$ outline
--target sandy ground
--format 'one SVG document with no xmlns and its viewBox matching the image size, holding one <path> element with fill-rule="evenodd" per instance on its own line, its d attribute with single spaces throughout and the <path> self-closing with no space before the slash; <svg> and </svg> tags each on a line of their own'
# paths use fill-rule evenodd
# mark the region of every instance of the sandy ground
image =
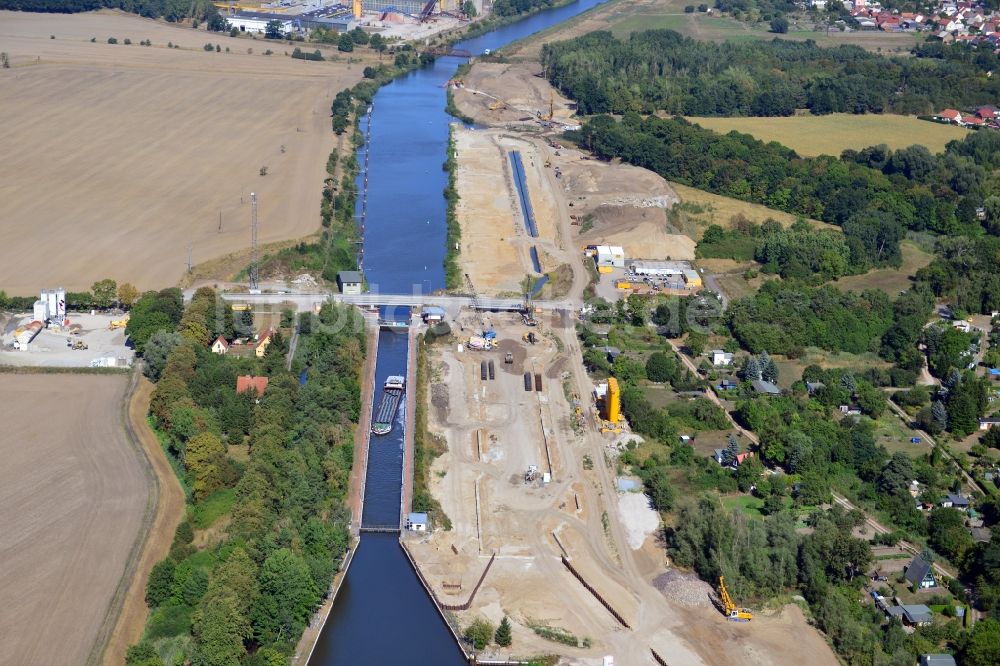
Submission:
<svg viewBox="0 0 1000 666">
<path fill-rule="evenodd" d="M 517 64 L 478 62 L 461 80 L 461 86 L 452 89 L 455 104 L 462 113 L 485 125 L 538 126 L 537 117 L 548 114 L 551 105 L 554 122 L 578 123 L 579 119 L 572 119 L 576 107 L 569 99 L 564 97 L 541 76 L 541 66 L 535 63 Z"/>
<path fill-rule="evenodd" d="M 283 56 L 289 45 L 217 35 L 111 12 L 65 15 L 0 12 L 0 47 L 11 55 L 12 69 L 0 70 L 0 141 L 6 157 L 0 165 L 0 215 L 10 231 L 0 249 L 0 282 L 9 293 L 31 293 L 53 284 L 80 291 L 104 276 L 132 282 L 141 289 L 176 283 L 186 270 L 189 246 L 195 264 L 249 245 L 250 191 L 258 193 L 261 244 L 306 236 L 319 228 L 319 207 L 325 163 L 335 141 L 329 122 L 329 105 L 336 92 L 360 80 L 364 63 L 305 62 Z M 205 42 L 220 44 L 223 53 L 203 51 Z M 109 35 L 119 39 L 118 45 L 106 44 Z M 262 55 L 266 47 L 276 51 L 272 57 Z M 152 48 L 137 44 L 150 38 Z M 169 41 L 182 48 L 166 48 Z"/>
<path fill-rule="evenodd" d="M 642 548 L 647 539 L 660 525 L 660 517 L 651 505 L 649 498 L 643 493 L 638 492 L 620 493 L 618 503 L 618 508 L 622 523 L 627 533 L 629 547 L 636 551 Z"/>
<path fill-rule="evenodd" d="M 177 526 L 185 516 L 185 497 L 177 477 L 169 463 L 157 437 L 149 426 L 147 419 L 151 394 L 154 386 L 149 380 L 141 377 L 129 404 L 128 416 L 132 429 L 142 446 L 155 475 L 157 490 L 156 512 L 115 627 L 102 657 L 102 662 L 109 666 L 123 663 L 128 646 L 139 641 L 150 612 L 145 600 L 145 591 L 150 571 L 155 564 L 168 555 Z"/>
<path fill-rule="evenodd" d="M 5 375 L 0 386 L 0 419 L 6 432 L 0 443 L 0 526 L 0 636 L 0 664 L 85 664 L 139 531 L 149 491 L 140 453 L 133 449 L 122 426 L 122 404 L 127 382 L 126 376 L 68 375 Z"/>
<path fill-rule="evenodd" d="M 124 329 L 109 329 L 110 322 L 121 318 L 120 316 L 101 314 L 94 315 L 71 312 L 68 316 L 72 325 L 81 325 L 80 333 L 72 334 L 65 330 L 51 328 L 42 330 L 29 345 L 28 350 L 12 350 L 13 332 L 16 326 L 30 323 L 33 317 L 29 315 L 14 316 L 8 323 L 0 340 L 3 345 L 0 349 L 0 365 L 59 367 L 89 367 L 93 360 L 103 358 L 114 358 L 119 367 L 130 367 L 134 357 L 134 350 L 126 345 Z M 83 341 L 89 347 L 85 350 L 74 350 L 68 345 L 68 341 Z"/>
</svg>

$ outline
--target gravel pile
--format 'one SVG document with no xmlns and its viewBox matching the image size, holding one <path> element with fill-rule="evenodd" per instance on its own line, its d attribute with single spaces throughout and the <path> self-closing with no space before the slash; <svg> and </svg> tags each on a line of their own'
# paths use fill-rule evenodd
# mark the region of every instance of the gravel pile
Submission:
<svg viewBox="0 0 1000 666">
<path fill-rule="evenodd" d="M 675 569 L 670 569 L 653 580 L 653 585 L 669 599 L 686 606 L 712 608 L 713 604 L 714 592 L 710 585 L 700 579 L 694 574 L 681 572 Z"/>
</svg>

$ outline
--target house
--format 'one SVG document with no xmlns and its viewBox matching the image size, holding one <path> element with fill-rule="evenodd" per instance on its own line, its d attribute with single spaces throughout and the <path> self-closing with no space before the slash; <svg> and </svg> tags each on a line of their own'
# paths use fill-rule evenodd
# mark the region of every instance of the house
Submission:
<svg viewBox="0 0 1000 666">
<path fill-rule="evenodd" d="M 733 354 L 719 349 L 711 350 L 712 365 L 716 367 L 731 366 L 733 361 Z"/>
<path fill-rule="evenodd" d="M 737 453 L 734 463 L 730 466 L 734 469 L 750 458 L 754 456 L 753 452 Z M 714 449 L 713 456 L 718 465 L 723 465 L 724 463 L 726 453 L 726 449 Z"/>
<path fill-rule="evenodd" d="M 954 328 L 964 333 L 969 333 L 971 329 L 971 325 L 969 322 L 962 320 L 957 320 L 951 323 Z M 963 122 L 968 122 L 971 117 L 967 117 L 963 119 Z"/>
<path fill-rule="evenodd" d="M 993 416 L 979 419 L 979 431 L 985 431 L 989 430 L 994 427 L 1000 426 L 1000 417 Z"/>
<path fill-rule="evenodd" d="M 941 500 L 940 505 L 943 508 L 967 509 L 969 506 L 969 500 L 962 495 L 948 494 L 945 498 Z"/>
<path fill-rule="evenodd" d="M 213 353 L 223 355 L 227 353 L 230 345 L 221 334 L 211 345 L 211 350 Z"/>
<path fill-rule="evenodd" d="M 443 308 L 435 306 L 427 306 L 422 309 L 421 317 L 425 323 L 436 323 L 442 321 L 444 318 L 446 313 Z"/>
<path fill-rule="evenodd" d="M 754 456 L 754 452 L 744 452 L 746 453 L 741 453 L 736 456 L 736 463 L 735 463 L 737 467 L 744 463 L 747 459 Z"/>
<path fill-rule="evenodd" d="M 919 666 L 956 666 L 956 662 L 953 656 L 949 654 L 924 654 L 920 656 Z"/>
<path fill-rule="evenodd" d="M 725 449 L 715 449 L 713 453 L 713 457 L 717 463 L 717 464 L 722 465 L 725 457 Z"/>
<path fill-rule="evenodd" d="M 255 377 L 257 376 L 246 375 L 246 376 L 237 376 L 236 389 L 237 394 L 242 394 L 252 389 L 258 397 L 265 393 L 269 382 L 269 378 L 265 376 Z"/>
<path fill-rule="evenodd" d="M 906 567 L 904 571 L 904 577 L 912 586 L 914 590 L 928 589 L 937 587 L 937 583 L 931 563 L 923 559 L 920 555 L 916 555 Z"/>
<path fill-rule="evenodd" d="M 253 347 L 255 356 L 262 359 L 276 332 L 274 328 L 271 327 L 261 331 L 257 336 Z"/>
<path fill-rule="evenodd" d="M 714 388 L 719 391 L 735 390 L 738 386 L 738 382 L 732 378 L 726 378 L 720 380 L 718 385 Z"/>
<path fill-rule="evenodd" d="M 756 379 L 751 382 L 753 390 L 758 394 L 775 395 L 780 395 L 781 391 L 779 387 L 772 383 L 761 379 Z"/>
<path fill-rule="evenodd" d="M 839 405 L 839 411 L 843 414 L 849 416 L 858 416 L 862 414 L 860 407 L 855 403 L 848 405 Z"/>
<path fill-rule="evenodd" d="M 357 271 L 340 271 L 337 275 L 337 283 L 341 293 L 347 295 L 357 295 L 361 294 L 363 279 L 361 272 Z"/>
<path fill-rule="evenodd" d="M 940 113 L 938 117 L 951 123 L 956 124 L 960 123 L 962 119 L 962 115 L 959 111 L 952 109 L 945 109 Z"/>
<path fill-rule="evenodd" d="M 412 512 L 407 514 L 405 528 L 410 531 L 418 531 L 423 532 L 427 531 L 428 525 L 428 518 L 427 513 L 417 512 Z"/>
</svg>

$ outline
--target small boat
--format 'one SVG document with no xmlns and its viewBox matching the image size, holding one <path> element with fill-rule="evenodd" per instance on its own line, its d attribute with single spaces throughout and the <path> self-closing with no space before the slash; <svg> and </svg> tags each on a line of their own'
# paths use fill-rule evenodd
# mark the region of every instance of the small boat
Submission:
<svg viewBox="0 0 1000 666">
<path fill-rule="evenodd" d="M 371 430 L 374 435 L 385 435 L 391 432 L 398 408 L 405 390 L 405 377 L 393 375 L 387 378 L 384 384 L 382 398 L 374 414 Z"/>
</svg>

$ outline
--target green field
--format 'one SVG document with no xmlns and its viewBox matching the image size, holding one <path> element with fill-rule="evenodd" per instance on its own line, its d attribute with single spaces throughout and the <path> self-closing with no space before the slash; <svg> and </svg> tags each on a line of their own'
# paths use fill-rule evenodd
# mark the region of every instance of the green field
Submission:
<svg viewBox="0 0 1000 666">
<path fill-rule="evenodd" d="M 919 248 L 913 242 L 905 241 L 901 244 L 902 258 L 902 265 L 897 269 L 879 269 L 860 275 L 846 277 L 830 283 L 839 290 L 846 291 L 862 291 L 866 289 L 879 289 L 885 291 L 890 297 L 895 298 L 900 292 L 909 288 L 911 284 L 911 278 L 919 269 L 928 265 L 933 259 L 933 255 Z"/>
<path fill-rule="evenodd" d="M 804 115 L 788 117 L 713 117 L 709 118 L 693 117 L 688 119 L 706 128 L 722 133 L 734 130 L 752 135 L 765 142 L 776 141 L 791 148 L 804 157 L 825 154 L 837 156 L 846 148 L 861 149 L 872 145 L 886 144 L 894 150 L 916 144 L 924 145 L 933 153 L 941 152 L 949 141 L 963 138 L 969 130 L 898 115 L 874 115 L 832 114 L 822 116 Z"/>
<path fill-rule="evenodd" d="M 734 496 L 725 496 L 721 498 L 723 506 L 726 510 L 738 510 L 750 518 L 758 519 L 762 519 L 763 515 L 760 510 L 764 503 L 763 500 L 751 495 L 738 495 Z"/>
</svg>

